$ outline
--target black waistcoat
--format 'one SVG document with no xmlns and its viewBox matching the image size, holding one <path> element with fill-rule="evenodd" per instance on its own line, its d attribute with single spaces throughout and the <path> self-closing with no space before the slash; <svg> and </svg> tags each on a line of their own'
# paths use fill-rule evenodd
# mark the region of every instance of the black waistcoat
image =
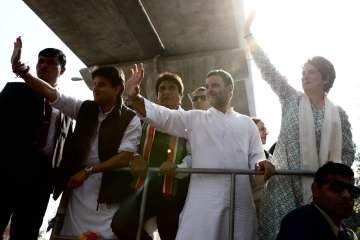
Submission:
<svg viewBox="0 0 360 240">
<path fill-rule="evenodd" d="M 86 167 L 85 162 L 88 156 L 90 149 L 91 138 L 96 134 L 98 122 L 99 106 L 93 101 L 85 101 L 81 106 L 76 121 L 77 121 L 74 133 L 65 143 L 62 164 L 60 173 L 64 176 L 60 184 L 60 190 L 64 188 L 69 178 L 74 174 Z M 98 154 L 101 162 L 105 161 L 117 154 L 118 148 L 121 143 L 125 130 L 135 114 L 132 110 L 123 105 L 114 107 L 111 113 L 102 122 L 99 129 L 98 144 Z M 115 203 L 119 202 L 125 197 L 132 193 L 131 184 L 132 178 L 131 174 L 127 172 L 108 171 L 103 173 L 102 181 L 98 201 L 100 203 Z M 121 114 L 118 113 L 121 108 Z"/>
</svg>

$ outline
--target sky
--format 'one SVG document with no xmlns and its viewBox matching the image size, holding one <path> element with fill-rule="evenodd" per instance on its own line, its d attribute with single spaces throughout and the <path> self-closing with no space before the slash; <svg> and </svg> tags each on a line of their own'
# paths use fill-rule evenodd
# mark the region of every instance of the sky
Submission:
<svg viewBox="0 0 360 240">
<path fill-rule="evenodd" d="M 257 13 L 252 29 L 255 36 L 279 71 L 288 78 L 289 83 L 297 89 L 301 91 L 301 69 L 304 62 L 309 58 L 316 55 L 321 55 L 332 61 L 337 72 L 337 77 L 328 97 L 347 111 L 352 125 L 355 142 L 360 143 L 360 127 L 358 123 L 360 119 L 359 109 L 360 105 L 360 85 L 357 58 L 360 52 L 360 34 L 357 26 L 360 21 L 360 15 L 356 14 L 360 7 L 360 1 L 354 0 L 244 0 L 245 9 L 246 13 L 256 8 Z M 23 42 L 23 60 L 31 66 L 34 73 L 38 52 L 45 47 L 55 47 L 63 50 L 67 57 L 67 69 L 58 85 L 69 94 L 82 98 L 92 98 L 91 92 L 87 88 L 83 82 L 73 82 L 69 80 L 73 77 L 80 77 L 79 69 L 85 66 L 57 36 L 20 0 L 9 0 L 0 2 L 0 49 L 3 56 L 0 60 L 0 90 L 7 81 L 22 81 L 15 78 L 11 71 L 10 60 L 14 40 L 18 36 L 22 36 Z M 263 119 L 269 131 L 267 149 L 276 139 L 279 131 L 281 114 L 279 102 L 276 96 L 262 79 L 255 65 L 251 64 L 257 116 Z"/>
<path fill-rule="evenodd" d="M 73 77 L 80 77 L 79 69 L 86 66 L 77 57 L 47 26 L 29 7 L 26 4 L 20 0 L 6 0 L 0 2 L 0 50 L 1 54 L 0 63 L 0 89 L 2 89 L 8 81 L 21 81 L 21 79 L 16 79 L 11 70 L 10 58 L 13 50 L 13 44 L 17 36 L 21 36 L 23 41 L 22 60 L 31 67 L 31 72 L 35 73 L 38 52 L 45 48 L 50 47 L 61 49 L 65 54 L 67 58 L 66 70 L 59 82 L 59 87 L 71 95 L 73 95 L 83 99 L 92 97 L 91 93 L 86 87 L 84 82 L 74 82 L 70 80 Z"/>
<path fill-rule="evenodd" d="M 334 65 L 337 73 L 337 77 L 329 95 L 331 100 L 342 107 L 347 113 L 353 129 L 353 139 L 360 146 L 360 87 L 359 74 L 360 36 L 359 30 L 360 16 L 358 12 L 360 8 L 360 1 L 354 0 L 244 0 L 246 13 L 256 8 L 257 13 L 252 29 L 254 35 L 274 64 L 283 75 L 287 77 L 290 84 L 297 89 L 301 91 L 301 76 L 302 66 L 305 61 L 313 56 L 320 55 L 329 59 Z M 21 81 L 20 79 L 16 79 L 11 71 L 10 60 L 14 41 L 17 36 L 22 36 L 23 44 L 23 61 L 29 64 L 34 72 L 37 59 L 37 53 L 45 47 L 54 47 L 63 50 L 67 57 L 67 69 L 59 83 L 59 87 L 69 94 L 84 99 L 93 97 L 83 82 L 71 82 L 71 77 L 80 77 L 79 69 L 85 66 L 53 32 L 20 0 L 5 0 L 0 2 L 0 50 L 1 54 L 0 63 L 0 90 L 9 81 Z M 270 147 L 276 140 L 280 127 L 281 112 L 278 98 L 262 79 L 253 62 L 250 58 L 257 116 L 263 119 L 269 131 L 268 141 L 266 148 Z"/>
</svg>

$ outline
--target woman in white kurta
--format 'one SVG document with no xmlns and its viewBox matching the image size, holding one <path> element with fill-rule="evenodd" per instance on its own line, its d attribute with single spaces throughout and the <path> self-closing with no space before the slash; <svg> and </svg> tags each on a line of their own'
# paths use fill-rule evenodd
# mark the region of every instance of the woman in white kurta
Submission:
<svg viewBox="0 0 360 240">
<path fill-rule="evenodd" d="M 281 128 L 277 143 L 272 160 L 275 166 L 279 169 L 301 170 L 302 169 L 315 171 L 327 161 L 341 162 L 351 167 L 354 160 L 354 151 L 350 124 L 346 112 L 340 107 L 335 105 L 327 98 L 327 94 L 331 88 L 336 76 L 334 67 L 327 59 L 318 56 L 309 60 L 304 64 L 302 82 L 304 92 L 298 91 L 288 84 L 287 79 L 278 72 L 250 33 L 249 29 L 252 19 L 251 16 L 245 24 L 246 39 L 251 51 L 254 60 L 261 72 L 264 79 L 278 96 L 281 104 L 282 113 Z M 311 201 L 311 177 L 285 176 L 274 176 L 268 183 L 264 194 L 263 205 L 260 211 L 259 228 L 259 235 L 262 240 L 275 240 L 282 219 L 288 212 Z"/>
</svg>

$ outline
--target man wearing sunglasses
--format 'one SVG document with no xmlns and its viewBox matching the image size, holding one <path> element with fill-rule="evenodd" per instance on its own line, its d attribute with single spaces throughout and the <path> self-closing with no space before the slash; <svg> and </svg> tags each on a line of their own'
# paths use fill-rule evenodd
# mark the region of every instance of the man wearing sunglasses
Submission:
<svg viewBox="0 0 360 240">
<path fill-rule="evenodd" d="M 206 110 L 210 108 L 210 105 L 207 99 L 206 94 L 206 88 L 202 86 L 197 88 L 190 94 L 192 95 L 189 96 L 192 103 L 192 109 Z"/>
<path fill-rule="evenodd" d="M 343 225 L 342 221 L 353 214 L 354 199 L 360 195 L 360 189 L 354 185 L 354 174 L 351 168 L 341 163 L 328 162 L 319 168 L 315 175 L 311 188 L 313 196 L 313 203 L 297 208 L 286 215 L 282 221 L 280 231 L 276 240 L 301 240 L 305 239 L 310 240 L 352 240 L 357 239 L 356 235 L 351 229 L 347 228 Z"/>
</svg>

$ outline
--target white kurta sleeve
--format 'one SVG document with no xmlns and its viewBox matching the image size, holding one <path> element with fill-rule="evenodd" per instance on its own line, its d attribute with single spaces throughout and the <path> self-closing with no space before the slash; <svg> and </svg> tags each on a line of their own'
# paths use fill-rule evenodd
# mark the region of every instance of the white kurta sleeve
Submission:
<svg viewBox="0 0 360 240">
<path fill-rule="evenodd" d="M 187 155 L 183 158 L 181 163 L 176 165 L 178 166 L 176 167 L 181 168 L 191 168 L 192 164 L 192 155 L 189 154 Z"/>
<path fill-rule="evenodd" d="M 124 151 L 131 152 L 136 152 L 138 148 L 139 142 L 140 144 L 141 130 L 141 125 L 139 117 L 135 116 L 134 117 L 130 122 L 125 131 L 120 145 L 118 149 L 118 152 Z"/>
<path fill-rule="evenodd" d="M 52 106 L 58 109 L 66 115 L 71 118 L 76 119 L 77 117 L 77 115 L 83 102 L 83 101 L 70 96 L 66 96 L 66 95 L 61 93 L 57 90 L 56 91 L 57 99 L 49 104 Z"/>
<path fill-rule="evenodd" d="M 149 101 L 145 98 L 144 100 L 146 112 L 146 116 L 145 120 L 151 125 L 157 129 L 161 131 L 171 135 L 188 139 L 188 134 L 186 133 L 190 130 L 189 127 L 189 119 L 191 115 L 191 110 L 189 111 L 172 110 Z"/>
<path fill-rule="evenodd" d="M 192 156 L 193 155 L 189 154 L 185 156 L 180 164 L 177 164 L 177 168 L 191 168 L 192 166 Z M 189 176 L 189 173 L 177 173 L 176 176 L 176 178 L 181 179 L 185 178 L 185 177 Z"/>
<path fill-rule="evenodd" d="M 186 147 L 187 155 L 183 158 L 181 163 L 176 166 L 179 168 L 191 168 L 192 166 L 192 158 L 191 149 L 189 141 L 186 142 Z"/>
<path fill-rule="evenodd" d="M 249 153 L 248 157 L 249 165 L 251 169 L 255 169 L 255 167 L 256 163 L 262 160 L 264 160 L 266 159 L 262 145 L 259 133 L 257 128 L 255 124 L 251 122 L 249 128 Z"/>
</svg>

